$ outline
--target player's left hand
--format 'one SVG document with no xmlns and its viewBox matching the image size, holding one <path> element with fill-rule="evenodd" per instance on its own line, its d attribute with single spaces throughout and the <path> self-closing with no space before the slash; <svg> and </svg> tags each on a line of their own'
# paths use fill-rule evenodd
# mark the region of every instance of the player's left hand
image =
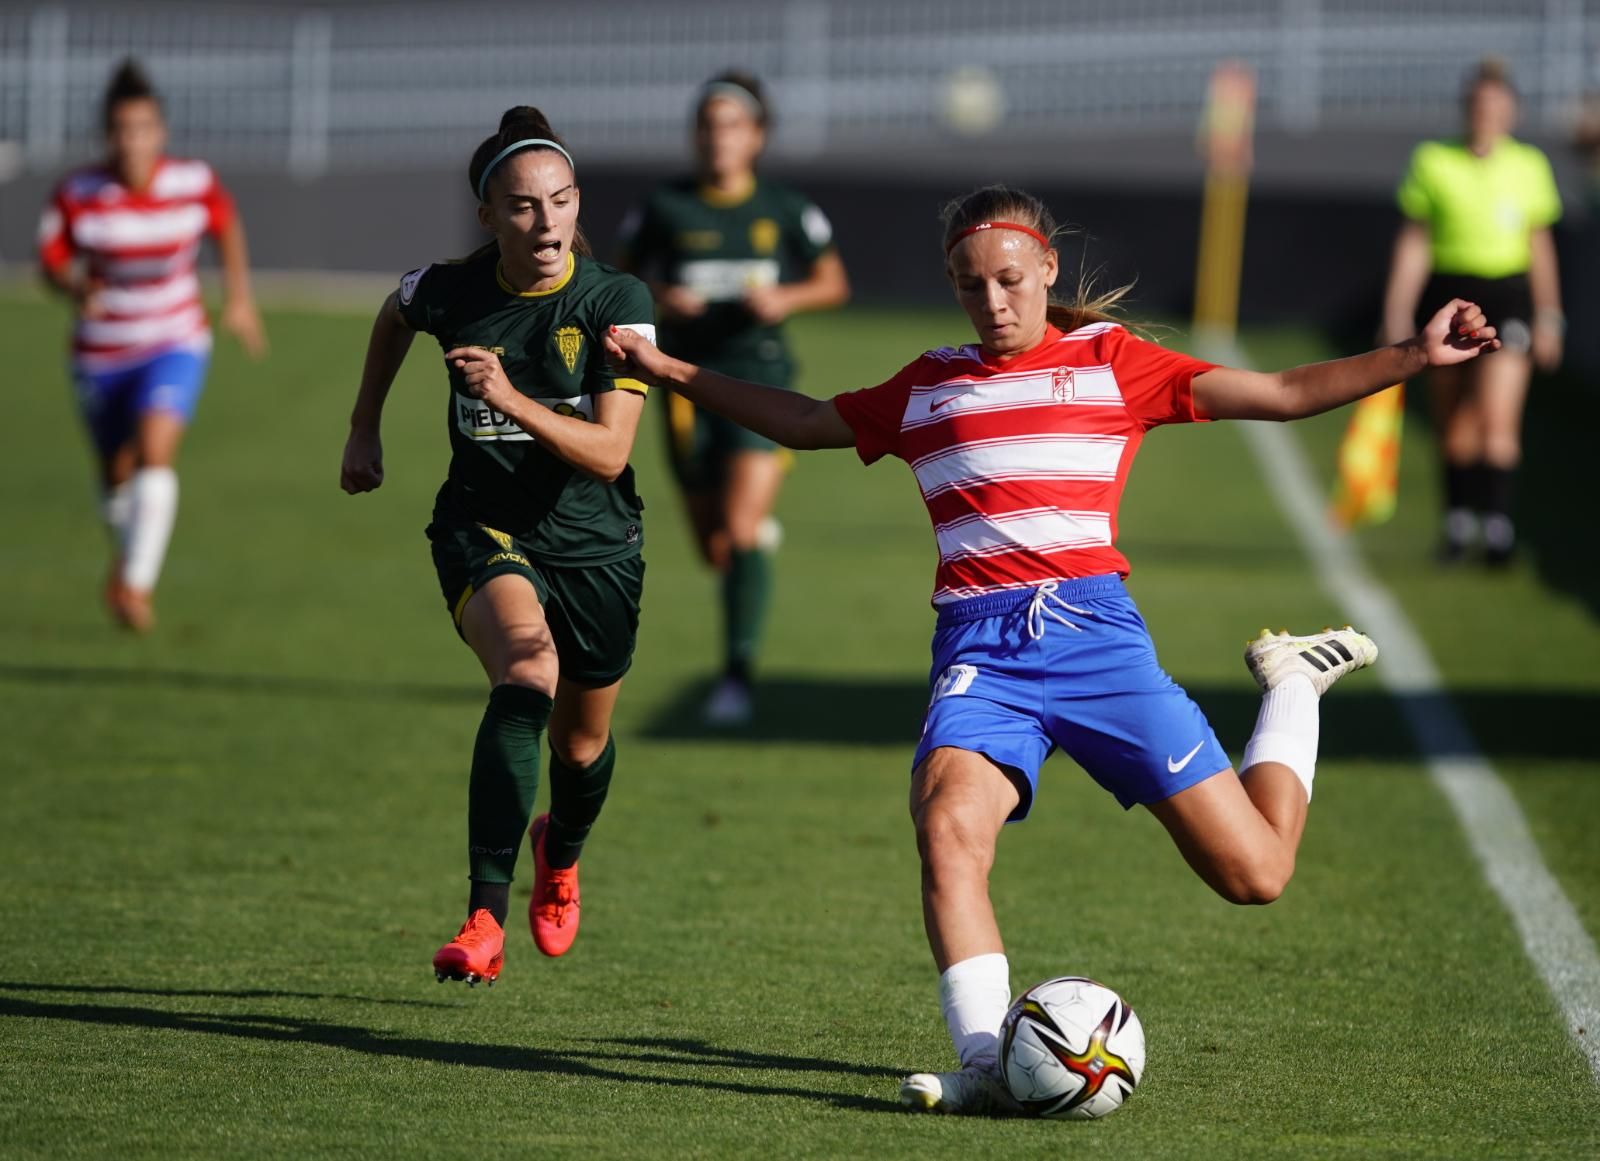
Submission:
<svg viewBox="0 0 1600 1161">
<path fill-rule="evenodd" d="M 469 396 L 484 401 L 497 410 L 501 410 L 519 394 L 510 383 L 496 353 L 485 348 L 473 346 L 461 346 L 447 351 L 444 356 L 447 364 L 462 373 L 465 391 Z"/>
<path fill-rule="evenodd" d="M 1542 325 L 1537 319 L 1532 329 L 1531 352 L 1534 364 L 1540 371 L 1549 374 L 1559 369 L 1563 356 L 1563 335 L 1558 326 Z"/>
<path fill-rule="evenodd" d="M 1501 344 L 1494 327 L 1488 325 L 1486 316 L 1476 304 L 1460 299 L 1455 299 L 1438 310 L 1414 340 L 1422 346 L 1429 366 L 1446 366 L 1458 364 L 1500 348 Z"/>
<path fill-rule="evenodd" d="M 225 302 L 219 320 L 222 327 L 235 337 L 250 358 L 259 360 L 265 356 L 268 346 L 263 324 L 253 300 L 234 298 Z"/>
<path fill-rule="evenodd" d="M 783 322 L 791 312 L 787 292 L 783 286 L 760 286 L 746 290 L 741 300 L 745 308 L 759 324 L 770 326 Z"/>
</svg>

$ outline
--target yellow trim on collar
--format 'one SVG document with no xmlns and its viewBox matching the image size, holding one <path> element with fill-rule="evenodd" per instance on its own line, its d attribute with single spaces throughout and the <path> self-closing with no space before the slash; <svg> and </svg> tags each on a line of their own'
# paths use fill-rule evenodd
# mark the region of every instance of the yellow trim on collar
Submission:
<svg viewBox="0 0 1600 1161">
<path fill-rule="evenodd" d="M 757 186 L 757 178 L 752 174 L 745 185 L 731 192 L 725 192 L 707 184 L 702 184 L 697 191 L 701 200 L 714 208 L 730 208 L 748 201 L 755 193 Z"/>
<path fill-rule="evenodd" d="M 534 298 L 543 297 L 560 292 L 569 284 L 575 272 L 575 254 L 569 250 L 567 257 L 566 271 L 555 285 L 544 290 L 518 291 L 509 284 L 504 275 L 502 262 L 498 260 L 495 270 L 496 280 L 500 288 L 507 293 L 522 298 Z"/>
</svg>

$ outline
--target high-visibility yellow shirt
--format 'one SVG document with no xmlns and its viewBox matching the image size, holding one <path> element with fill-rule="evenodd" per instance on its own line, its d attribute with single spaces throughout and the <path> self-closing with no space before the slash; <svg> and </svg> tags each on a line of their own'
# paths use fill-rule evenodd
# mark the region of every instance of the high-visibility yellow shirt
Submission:
<svg viewBox="0 0 1600 1161">
<path fill-rule="evenodd" d="M 1561 202 L 1547 157 L 1536 147 L 1506 137 L 1481 158 L 1459 141 L 1427 141 L 1417 146 L 1396 197 L 1405 216 L 1428 226 L 1434 271 L 1494 279 L 1527 272 L 1531 259 L 1530 232 L 1550 225 L 1561 216 Z"/>
</svg>

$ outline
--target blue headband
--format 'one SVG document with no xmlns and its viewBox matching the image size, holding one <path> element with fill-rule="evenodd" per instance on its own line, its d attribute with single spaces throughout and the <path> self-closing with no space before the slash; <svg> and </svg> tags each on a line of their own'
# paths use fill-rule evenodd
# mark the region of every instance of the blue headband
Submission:
<svg viewBox="0 0 1600 1161">
<path fill-rule="evenodd" d="M 567 160 L 575 175 L 575 164 L 566 149 L 553 140 L 539 138 L 519 140 L 501 150 L 484 168 L 477 183 L 477 191 L 480 201 L 486 201 L 485 192 L 487 180 L 498 165 L 511 155 L 526 148 L 537 147 L 548 147 L 558 152 Z"/>
</svg>

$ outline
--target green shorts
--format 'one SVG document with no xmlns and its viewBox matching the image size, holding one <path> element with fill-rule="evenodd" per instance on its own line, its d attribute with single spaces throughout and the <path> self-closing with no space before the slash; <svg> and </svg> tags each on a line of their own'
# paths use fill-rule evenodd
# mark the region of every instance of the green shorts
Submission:
<svg viewBox="0 0 1600 1161">
<path fill-rule="evenodd" d="M 471 596 L 497 575 L 514 574 L 527 578 L 536 591 L 557 650 L 561 676 L 585 687 L 604 687 L 621 679 L 631 666 L 637 636 L 645 568 L 641 555 L 598 565 L 556 567 L 534 563 L 528 548 L 513 537 L 482 525 L 433 522 L 426 530 L 442 594 L 459 633 L 462 615 Z"/>
<path fill-rule="evenodd" d="M 670 460 L 675 478 L 685 491 L 711 491 L 720 488 L 725 478 L 728 461 L 734 454 L 747 451 L 788 453 L 780 445 L 721 416 L 698 407 L 685 398 L 663 389 L 658 392 L 668 407 L 666 428 Z M 735 377 L 788 389 L 788 367 L 773 364 L 721 365 L 712 369 Z"/>
</svg>

